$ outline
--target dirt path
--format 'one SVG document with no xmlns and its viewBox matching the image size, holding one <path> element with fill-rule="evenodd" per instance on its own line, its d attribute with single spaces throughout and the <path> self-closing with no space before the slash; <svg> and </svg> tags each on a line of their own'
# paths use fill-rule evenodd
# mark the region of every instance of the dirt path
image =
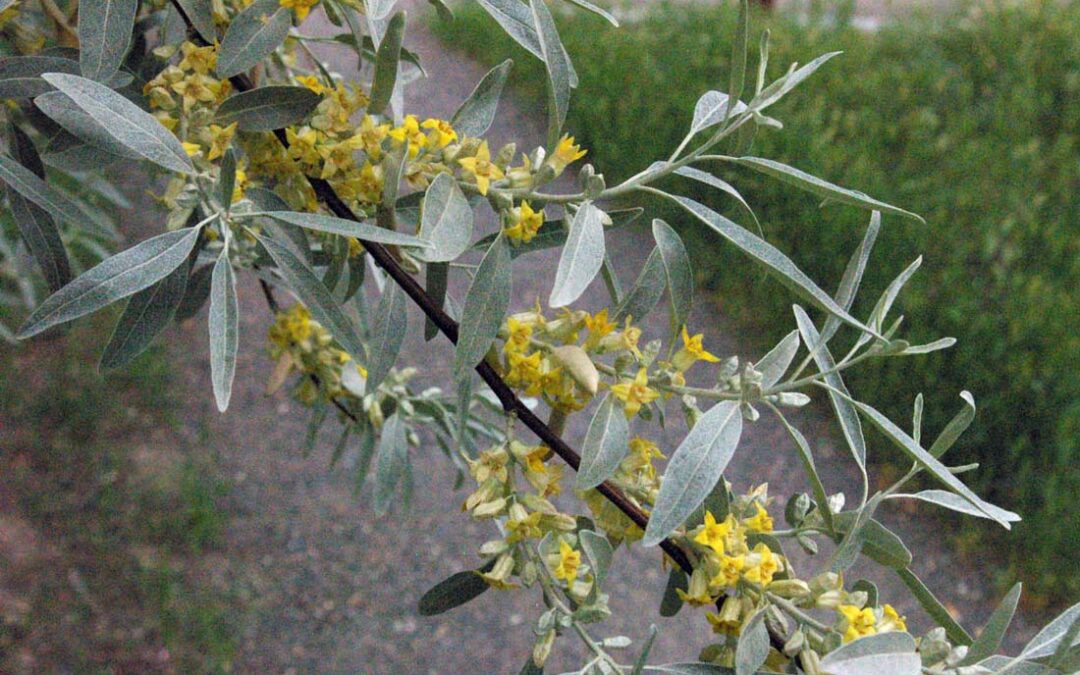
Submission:
<svg viewBox="0 0 1080 675">
<path fill-rule="evenodd" d="M 368 487 L 355 496 L 351 473 L 345 469 L 328 470 L 327 461 L 335 440 L 330 423 L 312 458 L 303 459 L 300 448 L 307 423 L 306 413 L 281 395 L 267 399 L 261 391 L 271 368 L 266 357 L 264 337 L 269 318 L 255 285 L 250 279 L 242 283 L 242 352 L 231 409 L 225 417 L 217 414 L 212 403 L 203 317 L 167 337 L 185 344 L 181 361 L 189 405 L 184 414 L 190 434 L 208 439 L 236 484 L 229 501 L 234 514 L 224 549 L 212 554 L 221 564 L 211 583 L 236 595 L 245 611 L 234 619 L 243 626 L 235 664 L 238 671 L 417 673 L 475 673 L 516 672 L 532 648 L 531 622 L 541 610 L 536 592 L 490 593 L 464 608 L 430 620 L 416 616 L 415 605 L 422 592 L 448 574 L 476 565 L 475 548 L 493 533 L 458 513 L 449 464 L 434 448 L 414 455 L 417 483 L 412 511 L 375 519 Z M 656 550 L 621 551 L 609 589 L 615 616 L 606 627 L 640 641 L 651 620 L 662 629 L 653 651 L 656 662 L 692 657 L 709 639 L 708 624 L 688 610 L 673 619 L 659 619 L 656 608 L 664 582 Z M 941 537 L 923 516 L 917 522 L 897 513 L 885 516 L 922 555 L 915 567 L 933 588 L 954 597 L 958 616 L 968 624 L 978 624 L 987 611 L 989 585 L 968 563 L 942 549 Z M 443 49 L 417 19 L 431 11 L 426 2 L 412 2 L 408 47 L 420 53 L 430 76 L 407 93 L 407 107 L 417 114 L 448 117 L 485 71 L 478 65 Z M 740 490 L 767 480 L 776 495 L 806 488 L 788 439 L 778 426 L 765 419 L 748 430 L 728 475 Z M 849 459 L 830 440 L 827 420 L 810 413 L 796 419 L 815 448 L 822 474 L 833 478 L 827 486 L 834 491 L 855 486 Z M 526 151 L 542 140 L 543 111 L 523 109 L 505 98 L 490 138 L 493 148 L 513 139 Z M 691 325 L 707 336 L 711 351 L 754 358 L 712 305 L 700 299 Z M 451 352 L 445 339 L 422 343 L 420 315 L 413 313 L 403 363 L 423 361 L 434 380 L 443 382 Z M 647 219 L 610 241 L 624 284 L 630 284 L 652 244 Z M 553 276 L 554 258 L 536 255 L 521 258 L 515 272 L 515 296 L 527 305 L 533 297 L 546 298 Z M 859 571 L 880 584 L 882 597 L 889 598 L 921 626 L 920 611 L 898 599 L 906 596 L 891 577 L 869 569 Z M 581 651 L 568 636 L 558 646 L 551 673 L 573 663 Z M 332 60 L 336 71 L 352 74 L 356 58 L 340 50 Z M 581 304 L 593 310 L 603 307 L 604 293 L 597 283 Z M 670 452 L 686 431 L 673 423 L 661 441 Z M 659 337 L 667 327 L 659 311 L 646 328 L 646 336 Z M 584 419 L 578 418 L 566 433 L 572 444 L 580 441 Z M 958 593 L 945 593 L 950 583 L 961 585 Z"/>
</svg>

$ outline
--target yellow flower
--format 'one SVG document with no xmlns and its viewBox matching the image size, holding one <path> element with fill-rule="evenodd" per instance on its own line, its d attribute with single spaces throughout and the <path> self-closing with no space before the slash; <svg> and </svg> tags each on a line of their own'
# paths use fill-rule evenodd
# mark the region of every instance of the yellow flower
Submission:
<svg viewBox="0 0 1080 675">
<path fill-rule="evenodd" d="M 304 128 L 297 132 L 287 127 L 286 132 L 288 144 L 288 156 L 309 169 L 316 167 L 320 164 L 321 158 L 317 146 L 319 135 L 316 130 L 309 128 Z"/>
<path fill-rule="evenodd" d="M 733 587 L 738 581 L 742 573 L 746 566 L 746 557 L 742 555 L 733 556 L 723 555 L 720 561 L 720 567 L 717 574 L 712 580 L 712 584 L 723 587 Z"/>
<path fill-rule="evenodd" d="M 718 362 L 720 359 L 716 356 L 706 351 L 703 347 L 703 334 L 698 334 L 692 337 L 689 335 L 685 326 L 683 326 L 682 333 L 683 348 L 673 356 L 672 363 L 677 370 L 681 372 L 685 371 L 697 361 L 702 360 L 709 362 Z"/>
<path fill-rule="evenodd" d="M 216 68 L 217 56 L 217 48 L 213 46 L 199 47 L 190 42 L 185 42 L 180 46 L 183 57 L 178 66 L 181 70 L 197 73 L 201 75 L 207 75 Z"/>
<path fill-rule="evenodd" d="M 523 201 L 520 206 L 510 210 L 510 226 L 504 228 L 504 231 L 513 242 L 529 242 L 534 238 L 543 223 L 543 208 L 538 212 L 534 211 L 527 201 Z"/>
<path fill-rule="evenodd" d="M 239 124 L 235 122 L 225 127 L 214 124 L 209 125 L 209 134 L 211 139 L 210 148 L 207 159 L 212 161 L 222 156 L 231 144 Z"/>
<path fill-rule="evenodd" d="M 248 184 L 247 174 L 243 166 L 240 165 L 236 167 L 235 175 L 234 190 L 231 199 L 232 203 L 240 201 L 244 196 L 244 192 Z"/>
<path fill-rule="evenodd" d="M 509 317 L 506 324 L 507 336 L 504 346 L 505 353 L 523 353 L 528 349 L 532 332 L 532 326 L 528 323 L 518 320 L 513 317 Z"/>
<path fill-rule="evenodd" d="M 523 390 L 527 396 L 535 396 L 541 394 L 543 387 L 543 374 L 541 370 L 541 353 L 537 351 L 527 356 L 521 353 L 511 352 L 507 354 L 507 360 L 508 368 L 505 381 L 510 385 Z"/>
<path fill-rule="evenodd" d="M 508 478 L 507 463 L 510 457 L 502 446 L 482 451 L 477 459 L 469 461 L 471 475 L 479 484 L 485 481 L 493 476 L 499 483 L 505 483 Z"/>
<path fill-rule="evenodd" d="M 742 604 L 739 599 L 733 596 L 728 596 L 722 605 L 719 613 L 709 612 L 705 615 L 715 633 L 736 636 L 741 632 L 741 626 Z"/>
<path fill-rule="evenodd" d="M 546 163 L 553 168 L 556 176 L 561 174 L 569 164 L 585 156 L 586 152 L 576 145 L 574 137 L 564 135 L 559 142 L 554 152 L 547 158 Z"/>
<path fill-rule="evenodd" d="M 280 7 L 293 9 L 298 20 L 303 21 L 308 15 L 312 7 L 317 4 L 319 0 L 280 0 Z"/>
<path fill-rule="evenodd" d="M 766 511 L 759 503 L 755 503 L 756 509 L 756 514 L 752 517 L 743 521 L 744 525 L 750 529 L 759 532 L 773 532 L 773 520 Z"/>
<path fill-rule="evenodd" d="M 684 602 L 693 606 L 701 606 L 713 603 L 713 598 L 708 589 L 708 581 L 704 569 L 699 567 L 695 569 L 691 575 L 688 585 L 688 590 L 677 589 L 677 594 Z"/>
<path fill-rule="evenodd" d="M 522 165 L 518 167 L 510 167 L 507 171 L 506 176 L 510 183 L 510 187 L 515 188 L 529 187 L 532 182 L 532 168 L 531 161 L 527 155 L 522 155 Z"/>
<path fill-rule="evenodd" d="M 383 140 L 388 134 L 390 130 L 390 124 L 382 124 L 376 125 L 374 118 L 370 115 L 365 115 L 357 132 L 362 141 L 362 147 L 372 161 L 379 161 L 382 152 L 381 145 Z"/>
<path fill-rule="evenodd" d="M 362 146 L 362 140 L 357 135 L 343 141 L 322 143 L 318 147 L 318 151 L 323 160 L 323 169 L 320 177 L 325 180 L 332 177 L 339 172 L 344 173 L 355 166 L 354 152 Z"/>
<path fill-rule="evenodd" d="M 728 520 L 717 522 L 713 514 L 707 510 L 705 514 L 704 523 L 700 532 L 694 537 L 693 541 L 702 545 L 710 548 L 719 555 L 723 555 L 724 551 L 724 542 L 731 528 L 730 522 Z"/>
<path fill-rule="evenodd" d="M 183 142 L 182 146 L 186 153 L 189 157 L 193 157 L 197 155 L 201 152 L 201 148 L 200 144 L 196 143 L 188 142 Z"/>
<path fill-rule="evenodd" d="M 746 580 L 766 586 L 770 584 L 776 572 L 782 570 L 782 562 L 780 557 L 774 554 L 768 546 L 763 543 L 759 543 L 748 558 L 747 563 L 749 568 L 742 577 Z"/>
<path fill-rule="evenodd" d="M 559 562 L 554 572 L 555 577 L 572 583 L 576 579 L 581 559 L 581 553 L 575 550 L 564 540 L 560 540 Z"/>
<path fill-rule="evenodd" d="M 638 413 L 642 406 L 652 402 L 659 397 L 659 393 L 648 387 L 648 376 L 645 368 L 641 368 L 633 381 L 625 380 L 611 387 L 611 393 L 624 403 L 624 411 L 627 418 L 632 418 Z"/>
<path fill-rule="evenodd" d="M 882 607 L 882 617 L 878 622 L 876 627 L 879 632 L 901 631 L 907 632 L 906 618 L 900 616 L 890 604 L 884 604 Z"/>
<path fill-rule="evenodd" d="M 474 176 L 477 187 L 481 195 L 486 195 L 491 181 L 505 178 L 501 168 L 492 163 L 487 141 L 485 140 L 480 144 L 475 156 L 459 159 L 459 163 L 465 171 Z"/>
<path fill-rule="evenodd" d="M 320 95 L 325 92 L 326 88 L 317 76 L 313 75 L 309 75 L 305 76 L 296 76 L 295 78 L 298 83 L 315 93 Z"/>
<path fill-rule="evenodd" d="M 510 509 L 506 525 L 508 532 L 507 543 L 514 543 L 523 539 L 540 537 L 542 533 L 539 524 L 542 514 L 538 510 L 530 514 L 521 504 L 514 504 Z"/>
<path fill-rule="evenodd" d="M 395 146 L 399 146 L 404 143 L 408 143 L 408 149 L 407 153 L 410 158 L 416 157 L 419 153 L 428 143 L 428 137 L 421 131 L 417 117 L 413 115 L 407 115 L 404 120 L 403 125 L 389 131 L 388 134 L 395 142 Z"/>
<path fill-rule="evenodd" d="M 428 136 L 428 142 L 437 149 L 441 149 L 458 139 L 458 134 L 447 121 L 433 118 L 429 118 L 422 123 L 420 127 L 431 130 Z"/>
<path fill-rule="evenodd" d="M 508 581 L 514 567 L 514 562 L 512 554 L 508 553 L 503 553 L 496 561 L 492 569 L 488 572 L 479 574 L 490 586 L 499 590 L 506 590 L 516 588 L 517 584 Z"/>
<path fill-rule="evenodd" d="M 862 608 L 852 605 L 838 605 L 837 610 L 841 616 L 841 628 L 844 632 L 843 637 L 844 642 L 849 642 L 860 637 L 876 634 L 875 617 L 872 608 Z"/>
<path fill-rule="evenodd" d="M 606 308 L 593 315 L 586 315 L 584 319 L 585 324 L 589 331 L 589 335 L 584 344 L 584 349 L 589 350 L 594 348 L 599 344 L 601 340 L 615 329 L 616 325 L 608 320 L 608 311 Z"/>
</svg>

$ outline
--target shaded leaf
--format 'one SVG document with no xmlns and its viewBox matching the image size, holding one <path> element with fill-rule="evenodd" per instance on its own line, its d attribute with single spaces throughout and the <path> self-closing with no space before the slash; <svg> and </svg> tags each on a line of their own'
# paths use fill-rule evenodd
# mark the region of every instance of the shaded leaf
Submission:
<svg viewBox="0 0 1080 675">
<path fill-rule="evenodd" d="M 372 114 L 381 114 L 390 102 L 397 82 L 399 61 L 405 26 L 406 13 L 402 11 L 392 17 L 387 27 L 385 35 L 378 48 L 376 59 L 374 80 L 372 84 L 368 112 Z"/>
<path fill-rule="evenodd" d="M 280 5 L 279 0 L 255 0 L 255 2 L 239 13 L 231 21 L 219 47 L 216 69 L 217 75 L 222 78 L 231 77 L 251 69 L 261 62 L 279 47 L 285 39 L 291 26 L 292 12 Z"/>
<path fill-rule="evenodd" d="M 367 369 L 368 369 L 368 390 L 374 392 L 385 379 L 394 365 L 400 352 L 407 331 L 408 323 L 407 309 L 408 305 L 408 295 L 395 283 L 389 283 L 384 289 L 376 310 L 376 314 L 372 322 Z"/>
<path fill-rule="evenodd" d="M 426 285 L 425 289 L 427 293 L 438 307 L 444 307 L 448 288 L 449 263 L 433 263 L 426 266 L 425 281 Z M 425 340 L 429 341 L 439 334 L 438 326 L 426 316 L 425 321 Z"/>
<path fill-rule="evenodd" d="M 417 257 L 426 262 L 447 262 L 457 258 L 468 249 L 472 234 L 474 218 L 472 209 L 453 176 L 441 172 L 431 183 L 424 196 L 421 214 L 420 239 L 428 243 L 431 247 L 417 252 Z"/>
<path fill-rule="evenodd" d="M 382 516 L 389 511 L 394 490 L 406 471 L 408 448 L 405 425 L 396 413 L 385 420 L 378 443 L 375 480 L 375 513 Z"/>
<path fill-rule="evenodd" d="M 494 241 L 482 260 L 466 295 L 454 360 L 454 379 L 459 380 L 469 376 L 471 371 L 485 356 L 494 341 L 510 303 L 512 286 L 512 261 L 505 236 L 500 236 Z"/>
<path fill-rule="evenodd" d="M 481 577 L 480 573 L 489 571 L 494 565 L 494 558 L 478 570 L 471 570 L 459 572 L 440 582 L 423 594 L 419 602 L 418 611 L 421 616 L 435 616 L 465 604 L 476 598 L 490 588 L 489 584 Z"/>
<path fill-rule="evenodd" d="M 85 219 L 78 206 L 64 195 L 50 186 L 39 176 L 6 154 L 0 153 L 0 180 L 13 190 L 46 211 L 54 217 L 74 225 L 79 225 Z"/>
<path fill-rule="evenodd" d="M 652 226 L 653 235 L 664 266 L 676 330 L 687 324 L 692 309 L 694 290 L 693 272 L 689 257 L 681 238 L 667 223 L 659 219 L 654 219 Z"/>
<path fill-rule="evenodd" d="M 490 127 L 494 119 L 501 94 L 513 64 L 510 58 L 490 70 L 480 81 L 469 96 L 461 105 L 451 118 L 451 125 L 461 136 L 482 137 Z"/>
<path fill-rule="evenodd" d="M 184 295 L 175 312 L 176 321 L 182 321 L 192 317 L 198 312 L 209 297 L 213 265 L 204 265 L 189 275 Z"/>
<path fill-rule="evenodd" d="M 273 85 L 241 92 L 226 99 L 218 109 L 216 115 L 216 121 L 223 126 L 236 122 L 241 131 L 271 131 L 304 121 L 318 106 L 322 97 L 306 87 L 282 85 Z"/>
<path fill-rule="evenodd" d="M 188 282 L 188 265 L 182 263 L 164 279 L 132 296 L 120 317 L 100 360 L 100 368 L 116 368 L 126 364 L 143 352 L 172 319 L 185 294 Z"/>
<path fill-rule="evenodd" d="M 967 632 L 952 616 L 948 610 L 910 569 L 895 570 L 897 574 L 930 617 L 940 626 L 944 628 L 949 639 L 957 645 L 970 645 L 973 640 Z"/>
<path fill-rule="evenodd" d="M 214 22 L 211 6 L 211 0 L 176 0 L 201 38 L 209 44 L 217 42 L 217 33 Z"/>
<path fill-rule="evenodd" d="M 662 256 L 658 248 L 654 248 L 645 262 L 633 286 L 623 299 L 612 318 L 615 323 L 619 323 L 627 317 L 640 322 L 645 316 L 649 314 L 660 300 L 667 285 L 667 280 Z"/>
<path fill-rule="evenodd" d="M 765 388 L 772 387 L 780 381 L 790 366 L 800 346 L 799 330 L 794 330 L 783 339 L 759 361 L 754 366 L 755 370 L 759 371 L 762 376 L 761 386 Z"/>
<path fill-rule="evenodd" d="M 542 58 L 545 64 L 548 76 L 548 145 L 552 152 L 556 146 L 568 112 L 571 88 L 570 75 L 571 69 L 570 60 L 563 46 L 551 14 L 543 0 L 530 0 L 529 4 L 532 12 L 533 23 L 538 37 Z"/>
<path fill-rule="evenodd" d="M 681 589 L 685 592 L 688 590 L 688 578 L 685 572 L 680 568 L 674 567 L 669 574 L 659 610 L 660 617 L 673 617 L 679 612 L 684 603 L 677 591 Z"/>
<path fill-rule="evenodd" d="M 904 568 L 912 562 L 912 555 L 898 536 L 872 517 L 867 517 L 861 529 L 861 535 L 862 553 L 884 566 L 899 570 Z M 835 514 L 834 521 L 837 532 L 843 534 L 850 532 L 858 516 L 856 512 L 849 511 Z M 873 509 L 863 509 L 863 511 L 870 511 L 872 516 Z M 873 499 L 867 505 L 873 504 Z"/>
<path fill-rule="evenodd" d="M 139 4 L 139 0 L 98 0 L 94 2 L 83 3 L 79 6 L 77 30 L 79 39 L 81 72 L 84 77 L 101 82 L 106 81 L 117 72 L 131 44 L 133 27 Z"/>
<path fill-rule="evenodd" d="M 1011 622 L 1021 594 L 1022 584 L 1016 583 L 994 611 L 978 636 L 970 646 L 966 655 L 958 666 L 972 665 L 996 653 Z"/>
</svg>

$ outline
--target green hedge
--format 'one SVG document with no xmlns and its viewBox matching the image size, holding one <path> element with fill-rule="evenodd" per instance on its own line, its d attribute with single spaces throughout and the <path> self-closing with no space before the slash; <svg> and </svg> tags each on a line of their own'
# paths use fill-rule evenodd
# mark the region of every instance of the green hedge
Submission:
<svg viewBox="0 0 1080 675">
<path fill-rule="evenodd" d="M 1043 7 L 966 14 L 939 20 L 909 19 L 872 34 L 845 27 L 800 26 L 779 14 L 755 17 L 752 36 L 768 26 L 772 33 L 771 79 L 794 61 L 804 63 L 823 52 L 841 49 L 845 52 L 770 111 L 786 128 L 758 133 L 752 150 L 924 215 L 927 227 L 887 217 L 856 311 L 864 316 L 892 277 L 922 252 L 926 261 L 900 300 L 909 339 L 958 336 L 959 346 L 929 358 L 894 360 L 863 372 L 849 384 L 872 402 L 895 402 L 890 412 L 903 420 L 920 385 L 928 390 L 926 428 L 933 435 L 959 408 L 958 389 L 971 389 L 981 410 L 974 426 L 950 456 L 951 462 L 981 461 L 977 479 L 999 502 L 1026 515 L 1013 538 L 1015 570 L 1055 605 L 1077 594 L 1079 576 L 1062 564 L 1077 551 L 1076 464 L 1080 417 L 1076 380 L 1080 367 L 1080 160 L 1080 49 L 1080 3 L 1045 3 Z M 707 89 L 725 89 L 734 12 L 728 7 L 664 7 L 618 30 L 583 12 L 560 18 L 560 29 L 580 76 L 579 103 L 571 109 L 568 125 L 611 184 L 669 153 L 685 133 L 696 98 Z M 867 213 L 838 205 L 819 209 L 816 199 L 748 172 L 722 172 L 755 207 L 769 238 L 826 288 L 834 287 L 865 226 Z M 752 270 L 745 260 L 674 213 L 670 216 L 692 238 L 708 238 L 709 255 L 698 263 L 725 308 L 761 337 L 762 348 L 791 329 L 790 294 Z M 473 7 L 459 9 L 457 21 L 438 30 L 451 44 L 470 45 L 485 62 L 514 56 L 519 93 L 544 101 L 542 64 L 502 36 L 495 23 Z M 681 178 L 674 188 L 745 220 L 723 196 Z"/>
</svg>

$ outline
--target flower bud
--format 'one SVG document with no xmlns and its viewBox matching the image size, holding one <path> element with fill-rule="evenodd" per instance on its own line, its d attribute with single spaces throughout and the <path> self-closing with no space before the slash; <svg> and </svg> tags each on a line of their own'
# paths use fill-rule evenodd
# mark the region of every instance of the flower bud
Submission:
<svg viewBox="0 0 1080 675">
<path fill-rule="evenodd" d="M 799 600 L 810 596 L 811 592 L 809 585 L 805 581 L 798 579 L 780 579 L 772 582 L 768 588 L 769 592 L 773 593 L 780 597 L 788 599 Z"/>
<path fill-rule="evenodd" d="M 516 144 L 512 142 L 501 147 L 494 158 L 493 163 L 504 170 L 510 163 L 516 153 Z"/>
<path fill-rule="evenodd" d="M 815 650 L 807 648 L 799 653 L 799 661 L 805 675 L 821 675 L 822 671 L 820 665 L 820 658 Z"/>
<path fill-rule="evenodd" d="M 501 497 L 500 498 L 480 504 L 473 511 L 473 516 L 477 518 L 492 518 L 501 514 L 506 506 L 506 499 Z"/>
<path fill-rule="evenodd" d="M 801 629 L 797 629 L 785 643 L 783 647 L 784 656 L 793 657 L 801 651 L 806 645 L 806 639 L 804 634 Z"/>
</svg>

